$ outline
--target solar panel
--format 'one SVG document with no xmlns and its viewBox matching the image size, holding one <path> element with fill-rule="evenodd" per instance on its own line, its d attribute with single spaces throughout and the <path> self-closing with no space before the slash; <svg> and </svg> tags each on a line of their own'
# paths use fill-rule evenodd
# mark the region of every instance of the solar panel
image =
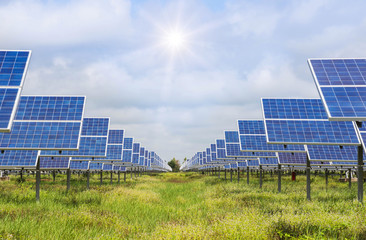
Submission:
<svg viewBox="0 0 366 240">
<path fill-rule="evenodd" d="M 138 165 L 139 163 L 140 146 L 140 143 L 133 143 L 133 149 L 132 162 L 134 165 Z"/>
<path fill-rule="evenodd" d="M 225 131 L 226 155 L 228 158 L 233 157 L 239 157 L 243 158 L 250 157 L 276 157 L 276 154 L 271 152 L 253 152 L 255 151 L 249 152 L 242 152 L 240 148 L 239 132 L 235 131 Z"/>
<path fill-rule="evenodd" d="M 345 146 L 325 145 L 309 145 L 307 146 L 309 159 L 311 161 L 339 161 L 344 162 L 349 161 L 353 161 L 357 162 L 358 156 L 357 150 L 358 146 Z"/>
<path fill-rule="evenodd" d="M 307 156 L 307 154 L 305 153 L 295 153 L 279 152 L 278 155 L 278 160 L 281 165 L 302 165 L 306 166 Z"/>
<path fill-rule="evenodd" d="M 105 171 L 112 171 L 113 169 L 113 165 L 111 164 L 106 164 L 104 163 L 102 168 L 104 172 Z"/>
<path fill-rule="evenodd" d="M 109 125 L 110 119 L 108 118 L 84 118 L 81 133 L 80 139 L 79 150 L 75 151 L 41 151 L 41 156 L 56 156 L 54 157 L 60 156 L 67 157 L 65 156 L 76 157 L 106 157 L 106 150 L 108 134 Z"/>
<path fill-rule="evenodd" d="M 10 133 L 0 133 L 0 149 L 17 150 L 77 150 L 79 143 L 81 124 L 85 100 L 85 97 L 71 97 L 67 96 L 63 97 L 47 96 L 21 96 L 18 108 Z"/>
<path fill-rule="evenodd" d="M 89 162 L 89 169 L 92 170 L 102 170 L 103 166 L 103 163 L 101 163 Z"/>
<path fill-rule="evenodd" d="M 338 120 L 359 121 L 366 120 L 366 59 L 309 59 L 308 62 L 317 87 L 326 108 L 329 120 Z"/>
<path fill-rule="evenodd" d="M 31 53 L 31 51 L 16 51 L 0 50 L 0 132 L 10 132 L 12 125 L 13 120 L 16 112 L 21 92 L 28 67 Z"/>
<path fill-rule="evenodd" d="M 59 157 L 55 158 L 51 157 L 41 157 L 39 158 L 40 164 L 40 169 L 59 169 L 57 170 L 64 169 L 69 169 L 70 165 L 70 157 Z"/>
<path fill-rule="evenodd" d="M 262 99 L 262 107 L 264 115 L 267 140 L 268 143 L 283 144 L 310 144 L 333 145 L 359 145 L 360 143 L 352 122 L 331 122 L 327 120 L 325 110 L 320 99 Z"/>
<path fill-rule="evenodd" d="M 247 163 L 249 167 L 258 167 L 259 165 L 259 160 L 258 159 L 256 160 L 247 160 Z"/>
<path fill-rule="evenodd" d="M 36 166 L 39 154 L 40 154 L 39 151 L 27 150 L 5 150 L 4 153 L 0 153 L 0 169 L 24 168 L 35 168 Z"/>
<path fill-rule="evenodd" d="M 278 165 L 278 159 L 276 158 L 259 158 L 259 164 L 262 165 Z"/>
<path fill-rule="evenodd" d="M 122 161 L 123 163 L 128 164 L 132 164 L 132 158 L 133 142 L 133 138 L 124 138 L 123 146 Z"/>
<path fill-rule="evenodd" d="M 247 162 L 245 161 L 241 162 L 238 162 L 238 167 L 241 168 L 246 167 L 247 166 Z"/>
<path fill-rule="evenodd" d="M 70 163 L 70 169 L 75 170 L 88 170 L 89 168 L 89 162 L 87 161 L 75 161 L 71 160 Z"/>
<path fill-rule="evenodd" d="M 238 120 L 239 133 L 240 145 L 240 150 L 247 152 L 259 152 L 263 151 L 268 152 L 305 152 L 305 149 L 303 145 L 287 145 L 286 147 L 282 144 L 268 144 L 266 138 L 264 120 Z"/>
</svg>

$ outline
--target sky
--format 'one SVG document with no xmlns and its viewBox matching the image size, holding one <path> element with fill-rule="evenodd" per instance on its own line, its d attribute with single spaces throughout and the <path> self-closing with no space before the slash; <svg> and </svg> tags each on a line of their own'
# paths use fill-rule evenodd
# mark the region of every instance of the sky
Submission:
<svg viewBox="0 0 366 240">
<path fill-rule="evenodd" d="M 223 137 L 224 130 L 237 130 L 237 119 L 262 119 L 260 97 L 319 97 L 307 62 L 307 58 L 366 57 L 366 1 L 326 0 L 268 1 L 214 0 L 48 0 L 0 0 L 0 49 L 12 50 L 25 49 L 33 51 L 22 95 L 86 95 L 85 117 L 111 117 L 111 129 L 125 129 L 125 134 L 168 161 L 174 157 L 181 161 L 186 157 L 191 158 L 197 151 L 202 151 L 217 139 Z M 179 35 L 179 46 L 173 45 L 168 40 L 172 34 Z"/>
</svg>

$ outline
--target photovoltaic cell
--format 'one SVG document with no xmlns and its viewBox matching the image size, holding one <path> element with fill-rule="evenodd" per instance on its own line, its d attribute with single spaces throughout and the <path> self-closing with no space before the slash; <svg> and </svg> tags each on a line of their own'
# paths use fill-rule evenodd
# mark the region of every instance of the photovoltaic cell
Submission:
<svg viewBox="0 0 366 240">
<path fill-rule="evenodd" d="M 309 59 L 308 62 L 315 81 L 316 85 L 327 110 L 328 116 L 330 120 L 350 121 L 352 120 L 357 121 L 366 120 L 366 59 Z"/>
<path fill-rule="evenodd" d="M 320 99 L 262 99 L 262 106 L 264 114 L 267 140 L 268 143 L 283 144 L 309 144 L 332 145 L 360 145 L 356 132 L 352 122 L 330 122 L 323 116 L 326 116 L 325 110 Z M 277 115 L 276 110 L 277 108 L 279 112 Z"/>
<path fill-rule="evenodd" d="M 262 165 L 278 165 L 278 159 L 276 158 L 259 158 L 259 164 Z"/>
<path fill-rule="evenodd" d="M 27 168 L 36 167 L 37 161 L 39 155 L 39 151 L 29 150 L 5 150 L 4 153 L 0 153 L 0 169 L 3 169 L 22 168 L 22 167 Z"/>
<path fill-rule="evenodd" d="M 102 170 L 103 168 L 103 171 L 112 171 L 113 169 L 113 165 L 111 164 L 105 164 L 104 162 L 103 166 Z"/>
<path fill-rule="evenodd" d="M 70 157 L 59 157 L 55 158 L 49 157 L 41 157 L 39 158 L 40 164 L 40 169 L 69 169 L 70 164 Z"/>
<path fill-rule="evenodd" d="M 27 70 L 31 53 L 30 51 L 8 51 L 0 50 L 0 132 L 9 132 L 11 128 L 14 116 L 17 109 L 21 91 Z"/>
<path fill-rule="evenodd" d="M 247 160 L 247 163 L 249 167 L 258 167 L 259 165 L 259 160 Z"/>
<path fill-rule="evenodd" d="M 102 170 L 103 164 L 104 163 L 101 163 L 89 162 L 89 169 L 92 170 Z"/>
</svg>

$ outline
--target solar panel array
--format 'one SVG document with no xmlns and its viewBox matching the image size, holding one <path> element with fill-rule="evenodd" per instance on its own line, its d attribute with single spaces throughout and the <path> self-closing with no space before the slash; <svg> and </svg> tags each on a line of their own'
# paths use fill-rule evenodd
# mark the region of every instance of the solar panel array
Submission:
<svg viewBox="0 0 366 240">
<path fill-rule="evenodd" d="M 107 161 L 115 160 L 120 163 L 122 162 L 123 138 L 124 130 L 111 130 L 109 135 L 110 118 L 84 118 L 85 96 L 20 96 L 21 91 L 29 63 L 30 51 L 0 51 L 0 168 L 4 169 L 25 168 L 35 168 L 39 161 L 41 169 L 73 169 L 77 170 L 102 169 L 96 161 L 89 163 L 97 158 L 106 159 L 104 168 L 113 169 Z M 172 170 L 156 153 L 154 157 L 159 164 L 159 168 L 150 165 L 150 155 L 148 150 L 139 149 L 137 161 L 133 162 L 137 166 L 144 166 L 151 170 L 156 169 L 167 171 Z M 116 168 L 125 170 L 125 167 L 116 166 Z M 126 150 L 130 144 L 126 140 Z"/>
</svg>

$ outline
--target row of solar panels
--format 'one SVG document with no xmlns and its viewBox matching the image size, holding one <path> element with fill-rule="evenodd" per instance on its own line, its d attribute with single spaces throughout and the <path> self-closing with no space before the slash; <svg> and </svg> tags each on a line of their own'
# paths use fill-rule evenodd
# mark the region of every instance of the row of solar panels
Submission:
<svg viewBox="0 0 366 240">
<path fill-rule="evenodd" d="M 153 151 L 149 151 L 129 137 L 125 137 L 124 130 L 110 129 L 110 118 L 84 118 L 85 103 L 86 99 L 84 96 L 20 96 L 28 66 L 31 53 L 30 51 L 0 51 L 0 169 L 35 169 L 38 163 L 41 169 L 109 170 L 117 170 L 124 171 L 128 168 L 135 167 L 144 167 L 145 169 L 167 171 L 172 169 Z"/>
<path fill-rule="evenodd" d="M 192 158 L 182 164 L 182 170 L 201 169 L 216 167 L 228 168 L 253 167 L 270 167 L 274 168 L 279 165 L 292 166 L 306 166 L 307 160 L 311 161 L 312 166 L 327 168 L 337 167 L 342 168 L 351 168 L 359 165 L 360 153 L 364 158 L 365 153 L 366 129 L 361 122 L 366 120 L 366 59 L 310 59 L 308 62 L 320 95 L 321 99 L 279 98 L 262 98 L 261 103 L 263 115 L 263 120 L 238 120 L 238 131 L 225 131 L 225 138 L 218 140 L 208 148 L 201 152 L 197 152 Z"/>
</svg>

